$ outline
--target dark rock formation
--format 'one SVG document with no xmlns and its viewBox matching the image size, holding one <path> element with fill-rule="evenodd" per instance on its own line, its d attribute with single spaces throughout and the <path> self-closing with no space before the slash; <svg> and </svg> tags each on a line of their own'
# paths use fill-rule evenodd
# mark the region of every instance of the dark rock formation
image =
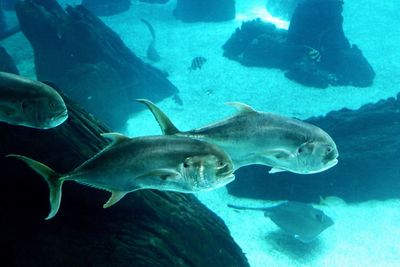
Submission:
<svg viewBox="0 0 400 267">
<path fill-rule="evenodd" d="M 62 88 L 67 95 L 112 127 L 121 127 L 128 116 L 136 109 L 143 108 L 139 105 L 134 105 L 134 98 L 147 98 L 156 101 L 171 95 L 177 92 L 177 88 L 169 82 L 161 71 L 143 62 L 130 51 L 123 43 L 119 36 L 104 24 L 101 20 L 94 16 L 83 6 L 69 7 L 64 11 L 56 1 L 48 0 L 33 0 L 17 3 L 17 13 L 23 32 L 30 42 L 34 50 L 37 79 L 50 81 Z"/>
<path fill-rule="evenodd" d="M 108 193 L 71 182 L 64 185 L 61 207 L 56 217 L 48 221 L 43 220 L 49 211 L 47 186 L 40 177 L 22 163 L 14 159 L 3 157 L 11 152 L 26 155 L 43 162 L 60 172 L 65 172 L 75 167 L 105 146 L 107 142 L 98 134 L 109 131 L 105 126 L 66 99 L 70 117 L 64 124 L 52 130 L 41 130 L 0 124 L 0 164 L 2 172 L 1 176 L 0 199 L 2 204 L 0 208 L 0 226 L 2 231 L 0 244 L 2 248 L 2 266 L 135 266 L 139 267 L 158 266 L 227 266 L 249 266 L 239 247 L 235 244 L 222 220 L 205 207 L 192 195 L 145 190 L 130 193 L 116 205 L 108 209 L 103 209 L 102 205 L 108 198 Z"/>
<path fill-rule="evenodd" d="M 223 46 L 224 55 L 247 66 L 262 66 L 279 68 L 285 71 L 285 76 L 302 84 L 325 89 L 328 85 L 349 85 L 361 87 L 371 86 L 375 73 L 356 45 L 351 45 L 345 36 L 342 27 L 343 22 L 342 11 L 342 2 L 338 0 L 307 0 L 298 5 L 292 18 L 288 31 L 276 29 L 274 25 L 257 20 L 243 23 Z"/>
<path fill-rule="evenodd" d="M 15 74 L 19 74 L 19 72 L 14 61 L 10 55 L 9 55 L 5 49 L 5 48 L 0 46 L 0 71 L 5 72 L 13 73 Z"/>
<path fill-rule="evenodd" d="M 1 0 L 1 5 L 4 10 L 13 10 L 15 9 L 15 5 L 17 1 L 18 0 Z"/>
<path fill-rule="evenodd" d="M 118 14 L 123 12 L 129 10 L 131 4 L 131 0 L 82 0 L 82 5 L 84 6 L 94 14 L 98 16 L 110 16 Z"/>
<path fill-rule="evenodd" d="M 319 196 L 338 196 L 349 202 L 367 201 L 372 199 L 383 200 L 393 198 L 400 198 L 400 159 L 398 155 L 400 150 L 400 93 L 396 99 L 392 98 L 373 104 L 366 105 L 357 110 L 351 110 L 345 109 L 333 112 L 324 117 L 311 118 L 307 121 L 320 127 L 328 132 L 335 141 L 338 147 L 340 156 L 338 165 L 324 172 L 310 175 L 301 175 L 286 173 L 267 174 L 269 168 L 262 166 L 250 166 L 236 171 L 236 180 L 228 186 L 229 192 L 235 196 L 263 199 L 286 199 L 307 202 L 319 202 Z"/>
<path fill-rule="evenodd" d="M 174 16 L 179 19 L 185 22 L 212 21 L 214 22 L 231 20 L 235 18 L 235 0 L 217 0 L 219 1 L 211 0 L 177 0 L 177 5 L 174 11 Z"/>
</svg>

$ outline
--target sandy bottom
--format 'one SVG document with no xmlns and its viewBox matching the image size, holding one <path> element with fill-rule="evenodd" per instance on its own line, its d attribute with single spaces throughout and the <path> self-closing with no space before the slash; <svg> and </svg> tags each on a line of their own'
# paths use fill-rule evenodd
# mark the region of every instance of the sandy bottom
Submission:
<svg viewBox="0 0 400 267">
<path fill-rule="evenodd" d="M 188 24 L 175 20 L 171 13 L 176 3 L 172 0 L 168 5 L 153 5 L 133 1 L 130 10 L 116 16 L 101 18 L 118 33 L 129 48 L 146 62 L 146 50 L 151 38 L 148 30 L 139 18 L 145 18 L 154 26 L 157 36 L 156 47 L 162 59 L 155 66 L 169 73 L 169 78 L 180 90 L 179 96 L 184 105 L 178 104 L 172 97 L 157 103 L 180 129 L 186 130 L 219 120 L 233 113 L 233 109 L 224 105 L 227 101 L 238 101 L 246 103 L 258 110 L 267 111 L 303 118 L 319 115 L 346 107 L 354 110 L 364 104 L 395 96 L 400 90 L 400 30 L 397 9 L 398 1 L 346 1 L 344 5 L 344 31 L 351 43 L 357 44 L 376 71 L 374 86 L 366 88 L 344 87 L 332 87 L 323 90 L 305 87 L 286 79 L 280 70 L 245 67 L 222 56 L 223 51 L 221 47 L 243 20 L 251 19 L 264 14 L 262 10 L 265 1 L 255 0 L 237 0 L 237 19 L 229 22 Z M 371 202 L 354 205 L 336 204 L 320 207 L 335 221 L 335 225 L 324 232 L 315 242 L 304 244 L 282 234 L 272 222 L 257 211 L 238 211 L 225 207 L 227 203 L 254 206 L 269 206 L 277 203 L 234 198 L 224 188 L 199 194 L 198 198 L 223 219 L 228 226 L 234 238 L 242 248 L 252 267 L 277 266 L 400 266 L 400 201 Z M 22 74 L 34 78 L 32 51 L 21 33 L 1 42 L 15 59 Z M 161 134 L 159 129 L 150 112 L 144 111 L 132 115 L 125 129 L 119 129 L 130 136 Z M 208 59 L 201 70 L 188 71 L 192 58 L 202 56 Z M 307 179 L 303 175 L 298 179 Z"/>
</svg>

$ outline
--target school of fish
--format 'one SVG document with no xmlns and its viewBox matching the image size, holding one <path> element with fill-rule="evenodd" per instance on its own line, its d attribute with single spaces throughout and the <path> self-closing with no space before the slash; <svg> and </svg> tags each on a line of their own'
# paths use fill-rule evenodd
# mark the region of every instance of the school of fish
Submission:
<svg viewBox="0 0 400 267">
<path fill-rule="evenodd" d="M 121 200 L 127 193 L 142 189 L 154 189 L 187 193 L 211 190 L 225 185 L 235 180 L 234 171 L 243 166 L 254 164 L 262 164 L 271 167 L 270 173 L 285 171 L 301 174 L 310 174 L 324 171 L 336 165 L 339 155 L 336 145 L 330 136 L 320 128 L 296 119 L 272 113 L 260 112 L 245 104 L 237 102 L 227 103 L 238 110 L 237 114 L 210 125 L 187 131 L 179 131 L 166 114 L 150 101 L 145 99 L 137 99 L 149 108 L 161 128 L 163 135 L 132 138 L 116 133 L 107 133 L 101 135 L 111 140 L 111 144 L 75 169 L 65 174 L 60 174 L 44 164 L 22 155 L 11 154 L 7 156 L 23 161 L 47 182 L 49 189 L 50 212 L 46 219 L 50 219 L 56 215 L 60 207 L 63 182 L 71 181 L 111 192 L 111 197 L 102 207 L 107 208 Z M 40 129 L 47 129 L 57 127 L 67 120 L 68 116 L 67 108 L 60 94 L 48 84 L 22 77 L 18 75 L 0 72 L 0 121 L 9 124 Z"/>
</svg>

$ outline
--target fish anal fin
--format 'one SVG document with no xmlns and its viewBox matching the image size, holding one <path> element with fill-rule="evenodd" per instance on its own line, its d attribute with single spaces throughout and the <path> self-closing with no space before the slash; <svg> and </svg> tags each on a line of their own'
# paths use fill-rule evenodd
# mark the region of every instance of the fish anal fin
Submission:
<svg viewBox="0 0 400 267">
<path fill-rule="evenodd" d="M 130 140 L 130 138 L 122 134 L 118 133 L 102 133 L 101 136 L 112 141 L 110 145 L 111 146 L 119 144 L 128 140 Z"/>
<path fill-rule="evenodd" d="M 116 203 L 124 197 L 127 193 L 128 192 L 115 191 L 111 191 L 111 196 L 107 202 L 103 205 L 103 208 L 108 208 L 115 204 Z"/>
<path fill-rule="evenodd" d="M 248 105 L 240 102 L 227 102 L 224 104 L 231 106 L 235 108 L 241 113 L 257 113 L 257 111 L 255 109 Z"/>
<path fill-rule="evenodd" d="M 172 179 L 177 177 L 181 175 L 177 172 L 167 169 L 158 169 L 151 171 L 142 175 L 136 178 L 138 179 L 142 179 L 152 177 L 158 177 L 163 180 Z"/>
</svg>

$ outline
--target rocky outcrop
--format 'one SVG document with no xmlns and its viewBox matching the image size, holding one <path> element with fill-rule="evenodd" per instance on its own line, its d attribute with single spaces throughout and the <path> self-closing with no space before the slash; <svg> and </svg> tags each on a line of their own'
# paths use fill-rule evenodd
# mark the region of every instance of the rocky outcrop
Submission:
<svg viewBox="0 0 400 267">
<path fill-rule="evenodd" d="M 177 93 L 177 88 L 168 81 L 164 73 L 150 65 L 146 64 L 132 53 L 124 44 L 117 34 L 108 27 L 99 19 L 93 15 L 83 6 L 69 7 L 64 11 L 56 1 L 48 0 L 29 0 L 31 1 L 18 2 L 16 10 L 24 35 L 28 38 L 34 50 L 34 56 L 37 78 L 41 80 L 50 81 L 62 88 L 64 93 L 112 127 L 121 127 L 131 113 L 143 107 L 134 104 L 135 98 L 146 98 L 157 101 Z"/>
<path fill-rule="evenodd" d="M 371 66 L 358 47 L 350 44 L 343 32 L 342 1 L 334 0 L 307 0 L 297 6 L 291 19 L 289 29 L 285 30 L 277 29 L 273 24 L 264 22 L 260 19 L 243 23 L 223 46 L 225 56 L 248 66 L 260 66 L 283 69 L 286 77 L 307 86 L 325 88 L 330 85 L 337 86 L 349 85 L 360 87 L 366 87 L 372 84 L 375 74 Z"/>
<path fill-rule="evenodd" d="M 174 15 L 176 18 L 185 22 L 197 22 L 201 21 L 210 22 L 226 21 L 231 20 L 235 18 L 235 0 L 217 0 L 219 1 L 211 0 L 177 0 L 177 5 L 174 11 Z"/>
<path fill-rule="evenodd" d="M 156 266 L 227 266 L 249 266 L 239 247 L 235 244 L 222 220 L 204 206 L 193 195 L 146 190 L 130 193 L 116 205 L 108 209 L 101 208 L 109 196 L 108 193 L 71 182 L 64 185 L 61 208 L 56 217 L 48 221 L 44 220 L 49 208 L 47 186 L 40 177 L 22 163 L 14 159 L 3 157 L 11 152 L 26 155 L 43 162 L 60 172 L 65 172 L 75 167 L 105 146 L 107 142 L 98 134 L 109 131 L 106 127 L 81 109 L 66 99 L 69 112 L 69 119 L 59 127 L 49 130 L 41 130 L 0 124 L 0 160 L 2 184 L 0 188 L 0 199 L 3 204 L 0 208 L 0 217 L 2 257 L 2 266 L 136 266 L 141 267 Z"/>
<path fill-rule="evenodd" d="M 398 155 L 400 148 L 400 94 L 393 98 L 366 105 L 357 110 L 350 110 L 346 109 L 332 112 L 323 117 L 310 118 L 307 121 L 320 127 L 328 132 L 336 142 L 340 154 L 338 165 L 321 173 L 309 175 L 301 175 L 286 173 L 267 174 L 269 168 L 261 166 L 251 166 L 243 168 L 236 172 L 236 180 L 228 186 L 229 193 L 237 196 L 252 198 L 282 200 L 286 199 L 307 202 L 319 202 L 319 196 L 338 196 L 349 202 L 356 202 L 374 199 L 382 200 L 400 197 L 400 159 Z"/>
</svg>

